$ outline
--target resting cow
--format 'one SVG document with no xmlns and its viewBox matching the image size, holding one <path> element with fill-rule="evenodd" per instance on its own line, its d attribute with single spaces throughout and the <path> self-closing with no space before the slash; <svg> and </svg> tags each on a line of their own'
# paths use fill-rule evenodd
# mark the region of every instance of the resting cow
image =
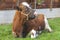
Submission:
<svg viewBox="0 0 60 40">
<path fill-rule="evenodd" d="M 30 12 L 31 8 L 30 10 L 28 3 L 24 2 L 20 3 L 22 4 L 18 4 L 20 5 L 15 8 L 17 9 L 13 20 L 13 22 L 12 33 L 14 36 L 15 37 L 24 37 L 22 36 L 23 28 L 23 24 L 30 18 L 34 18 L 31 16 L 35 16 L 31 13 Z M 28 10 L 28 11 L 27 12 L 27 10 Z"/>
</svg>

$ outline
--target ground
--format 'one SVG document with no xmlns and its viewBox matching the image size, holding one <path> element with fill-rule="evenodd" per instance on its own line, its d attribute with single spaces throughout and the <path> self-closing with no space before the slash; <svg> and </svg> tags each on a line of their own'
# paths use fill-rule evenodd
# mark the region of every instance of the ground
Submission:
<svg viewBox="0 0 60 40">
<path fill-rule="evenodd" d="M 23 38 L 14 38 L 12 35 L 12 31 L 11 33 L 12 28 L 12 24 L 6 25 L 0 25 L 0 40 L 60 40 L 60 18 L 56 18 L 52 19 L 48 19 L 50 25 L 53 30 L 53 31 L 54 32 L 50 33 L 46 31 L 42 31 L 44 32 L 36 38 L 34 39 L 29 38 L 31 37 Z"/>
</svg>

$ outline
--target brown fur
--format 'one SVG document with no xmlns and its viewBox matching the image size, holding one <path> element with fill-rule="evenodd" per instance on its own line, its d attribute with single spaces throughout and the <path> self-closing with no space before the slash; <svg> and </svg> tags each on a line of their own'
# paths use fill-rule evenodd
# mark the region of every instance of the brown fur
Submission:
<svg viewBox="0 0 60 40">
<path fill-rule="evenodd" d="M 42 14 L 38 15 L 38 17 L 34 19 L 30 20 L 27 21 L 27 23 L 26 21 L 24 25 L 25 27 L 23 31 L 23 32 L 25 35 L 23 36 L 25 36 L 33 29 L 35 29 L 37 31 L 44 30 L 45 26 L 44 16 L 45 15 Z"/>
<path fill-rule="evenodd" d="M 26 22 L 27 18 L 29 19 L 30 18 L 34 15 L 31 15 L 32 13 L 29 13 L 29 11 L 26 11 L 30 9 L 25 6 L 21 4 L 19 6 L 17 6 L 17 9 L 13 20 L 13 27 L 12 27 L 12 32 L 15 37 L 22 37 L 23 25 Z M 27 17 L 27 15 L 29 16 Z M 26 9 L 28 9 L 26 10 Z M 28 14 L 29 14 L 29 15 Z"/>
<path fill-rule="evenodd" d="M 21 14 L 21 12 L 16 11 L 16 13 L 14 17 L 13 24 L 12 32 L 15 32 L 16 37 L 17 36 L 22 35 L 23 26 L 22 26 L 24 22 L 25 16 Z"/>
<path fill-rule="evenodd" d="M 22 28 L 23 20 L 25 17 L 20 13 L 23 13 L 17 9 L 21 8 L 22 11 L 21 5 L 19 8 L 18 6 L 14 17 L 13 22 L 12 32 L 15 37 L 22 37 L 22 33 L 23 27 Z M 21 19 L 22 17 L 23 16 L 23 19 Z"/>
</svg>

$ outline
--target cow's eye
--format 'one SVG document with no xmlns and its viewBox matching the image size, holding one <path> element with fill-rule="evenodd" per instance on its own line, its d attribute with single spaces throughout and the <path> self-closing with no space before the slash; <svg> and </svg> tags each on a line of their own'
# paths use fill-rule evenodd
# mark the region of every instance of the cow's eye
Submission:
<svg viewBox="0 0 60 40">
<path fill-rule="evenodd" d="M 16 9 L 19 11 L 22 11 L 22 9 L 17 6 L 16 5 Z"/>
</svg>

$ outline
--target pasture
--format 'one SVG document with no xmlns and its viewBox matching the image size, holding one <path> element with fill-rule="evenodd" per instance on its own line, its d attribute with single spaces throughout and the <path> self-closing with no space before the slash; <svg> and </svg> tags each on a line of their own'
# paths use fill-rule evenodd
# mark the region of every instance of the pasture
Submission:
<svg viewBox="0 0 60 40">
<path fill-rule="evenodd" d="M 3 24 L 5 25 L 0 25 L 0 40 L 60 40 L 60 18 L 54 18 L 52 19 L 48 19 L 50 25 L 53 30 L 53 31 L 54 32 L 50 33 L 46 31 L 42 31 L 44 32 L 36 38 L 34 39 L 29 38 L 31 37 L 23 38 L 14 38 L 12 35 L 12 31 L 11 33 L 12 29 L 12 24 L 5 24 L 7 25 Z"/>
</svg>

